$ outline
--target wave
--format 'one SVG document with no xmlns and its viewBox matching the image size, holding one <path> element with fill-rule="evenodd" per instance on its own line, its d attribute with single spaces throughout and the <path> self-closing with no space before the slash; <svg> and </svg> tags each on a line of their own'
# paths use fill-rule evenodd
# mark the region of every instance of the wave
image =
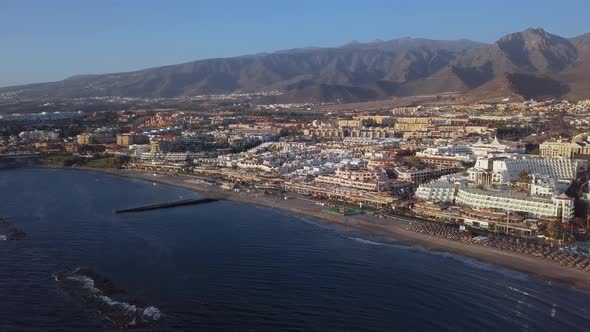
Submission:
<svg viewBox="0 0 590 332">
<path fill-rule="evenodd" d="M 467 265 L 481 270 L 499 273 L 500 274 L 506 277 L 523 281 L 524 281 L 530 278 L 527 274 L 512 270 L 501 267 L 488 263 L 476 259 L 455 255 L 451 255 L 454 259 L 458 260 Z"/>
<path fill-rule="evenodd" d="M 8 221 L 2 220 L 0 222 L 0 231 L 5 234 L 0 234 L 0 240 L 20 240 L 24 239 L 27 235 L 23 230 L 12 226 Z"/>
<path fill-rule="evenodd" d="M 477 259 L 463 256 L 443 251 L 433 250 L 421 247 L 414 247 L 419 251 L 427 254 L 447 258 L 452 259 L 470 267 L 485 271 L 498 273 L 506 277 L 524 281 L 528 279 L 528 275 L 523 273 L 497 266 Z"/>
<path fill-rule="evenodd" d="M 329 230 L 334 230 L 334 228 L 329 227 L 326 225 L 316 222 L 312 221 L 302 217 L 299 217 L 298 219 L 303 222 L 317 227 L 322 229 Z"/>
<path fill-rule="evenodd" d="M 511 286 L 508 286 L 507 288 L 512 291 L 519 293 L 526 296 L 530 296 L 531 295 L 527 292 Z"/>
<path fill-rule="evenodd" d="M 310 220 L 303 217 L 298 217 L 297 219 L 311 225 L 315 226 L 319 228 L 336 232 L 336 235 L 343 238 L 367 245 L 388 247 L 396 249 L 422 253 L 455 260 L 470 267 L 485 271 L 498 273 L 506 277 L 507 277 L 519 280 L 526 280 L 529 278 L 526 274 L 487 263 L 476 259 L 463 256 L 444 251 L 433 250 L 417 245 L 410 245 L 395 243 L 385 240 L 383 242 L 372 240 L 366 238 L 346 235 L 341 233 L 344 232 L 336 226 L 337 227 L 331 227 L 328 225 Z"/>
<path fill-rule="evenodd" d="M 466 257 L 443 251 L 432 250 L 419 246 L 403 245 L 385 242 L 380 242 L 358 237 L 353 237 L 340 234 L 341 237 L 346 239 L 355 241 L 364 244 L 376 246 L 384 246 L 392 248 L 417 252 L 424 254 L 432 255 L 444 258 L 452 259 L 470 267 L 485 271 L 494 272 L 513 279 L 524 280 L 528 279 L 528 275 L 491 264 L 472 258 Z"/>
<path fill-rule="evenodd" d="M 160 310 L 157 307 L 153 306 L 149 306 L 143 310 L 143 314 L 144 318 L 147 318 L 153 320 L 158 320 L 162 318 L 162 314 Z"/>
<path fill-rule="evenodd" d="M 146 326 L 163 318 L 163 314 L 157 307 L 144 305 L 130 297 L 124 290 L 116 288 L 111 281 L 99 275 L 96 272 L 86 269 L 77 268 L 70 272 L 62 272 L 54 274 L 54 279 L 70 294 L 96 309 L 97 312 L 103 316 L 104 320 L 114 328 L 131 328 L 135 327 Z"/>
<path fill-rule="evenodd" d="M 379 242 L 374 241 L 362 238 L 356 237 L 351 237 L 343 235 L 339 235 L 343 238 L 351 240 L 364 244 L 378 246 L 392 246 L 391 244 Z"/>
<path fill-rule="evenodd" d="M 93 293 L 100 293 L 100 290 L 95 287 L 95 283 L 93 279 L 89 277 L 83 275 L 79 275 L 73 274 L 75 275 L 68 276 L 67 279 L 77 281 L 81 284 L 82 287 L 92 292 Z"/>
</svg>

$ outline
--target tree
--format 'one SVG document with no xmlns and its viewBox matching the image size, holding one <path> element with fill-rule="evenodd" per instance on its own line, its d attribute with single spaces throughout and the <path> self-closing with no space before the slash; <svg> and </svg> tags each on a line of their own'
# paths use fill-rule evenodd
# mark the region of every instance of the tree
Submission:
<svg viewBox="0 0 590 332">
<path fill-rule="evenodd" d="M 114 168 L 120 169 L 126 164 L 131 161 L 131 157 L 123 155 L 119 155 L 119 156 L 114 157 L 113 164 Z"/>
<path fill-rule="evenodd" d="M 62 163 L 64 165 L 62 166 L 69 167 L 73 166 L 77 164 L 81 161 L 79 157 L 73 156 L 69 156 L 65 158 L 64 159 Z"/>
<path fill-rule="evenodd" d="M 552 220 L 551 220 L 547 226 L 548 235 L 553 239 L 554 239 L 558 236 L 559 230 L 559 221 L 556 219 Z"/>
</svg>

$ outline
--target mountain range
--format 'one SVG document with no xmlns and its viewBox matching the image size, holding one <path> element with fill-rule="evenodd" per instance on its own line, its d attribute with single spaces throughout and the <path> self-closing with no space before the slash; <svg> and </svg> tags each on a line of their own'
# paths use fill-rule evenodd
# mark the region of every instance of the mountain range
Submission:
<svg viewBox="0 0 590 332">
<path fill-rule="evenodd" d="M 433 40 L 417 38 L 406 38 L 365 43 L 354 43 L 332 48 L 304 48 L 227 58 L 209 59 L 130 72 L 74 76 L 61 81 L 0 88 L 0 94 L 29 99 L 118 96 L 127 97 L 173 97 L 242 92 L 281 91 L 281 95 L 266 98 L 274 102 L 350 102 L 374 100 L 397 96 L 435 95 L 453 93 L 480 99 L 499 98 L 543 99 L 556 98 L 580 99 L 590 97 L 590 33 L 572 38 L 564 38 L 537 28 L 506 35 L 491 45 L 467 40 Z"/>
</svg>

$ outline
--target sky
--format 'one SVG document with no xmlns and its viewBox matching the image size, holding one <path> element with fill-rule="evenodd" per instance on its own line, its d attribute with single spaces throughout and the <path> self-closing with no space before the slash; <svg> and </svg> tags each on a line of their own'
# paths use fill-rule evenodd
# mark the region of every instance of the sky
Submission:
<svg viewBox="0 0 590 332">
<path fill-rule="evenodd" d="M 403 37 L 418 37 L 436 39 L 458 39 L 462 38 L 491 43 L 506 34 L 540 26 L 549 32 L 570 38 L 590 31 L 588 16 L 590 9 L 590 0 L 296 0 L 35 0 L 0 0 L 0 86 L 60 80 L 73 75 L 128 71 L 207 58 L 226 57 L 292 48 L 314 46 L 338 46 L 354 41 L 388 40 Z"/>
</svg>

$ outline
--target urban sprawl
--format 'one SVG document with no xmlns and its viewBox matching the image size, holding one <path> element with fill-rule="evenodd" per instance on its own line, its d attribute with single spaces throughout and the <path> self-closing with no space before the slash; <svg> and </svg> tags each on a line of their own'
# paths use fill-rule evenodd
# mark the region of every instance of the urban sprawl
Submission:
<svg viewBox="0 0 590 332">
<path fill-rule="evenodd" d="M 589 246 L 589 221 L 590 100 L 573 103 L 565 101 L 527 102 L 462 105 L 427 105 L 368 110 L 316 112 L 313 105 L 250 105 L 246 108 L 226 105 L 215 111 L 194 111 L 178 109 L 138 109 L 98 112 L 53 112 L 34 114 L 9 114 L 0 116 L 0 166 L 9 168 L 33 161 L 48 165 L 65 167 L 118 168 L 188 177 L 194 181 L 227 191 L 291 199 L 312 200 L 325 208 L 325 212 L 343 216 L 367 213 L 386 219 L 390 216 L 401 216 L 418 220 L 409 230 L 452 239 L 545 257 L 575 268 L 590 271 Z"/>
</svg>

